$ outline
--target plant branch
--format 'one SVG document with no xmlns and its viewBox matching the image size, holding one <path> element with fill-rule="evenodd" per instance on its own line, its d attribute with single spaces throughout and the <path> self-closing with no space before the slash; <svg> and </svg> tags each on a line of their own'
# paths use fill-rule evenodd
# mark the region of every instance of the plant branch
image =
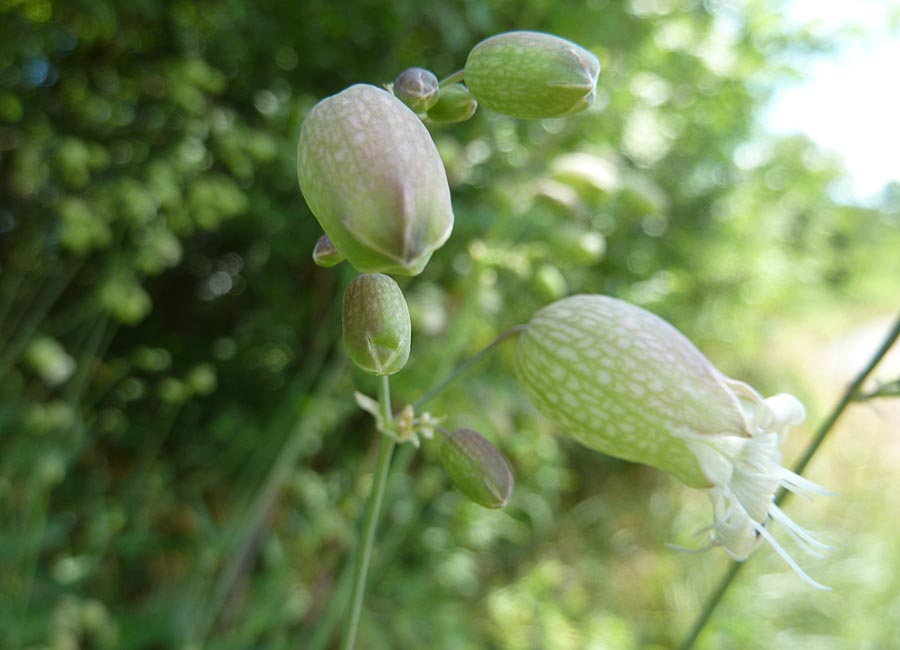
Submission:
<svg viewBox="0 0 900 650">
<path fill-rule="evenodd" d="M 899 379 L 883 384 L 872 390 L 867 392 L 862 392 L 854 396 L 854 401 L 862 402 L 881 398 L 900 397 L 900 378 Z"/>
<path fill-rule="evenodd" d="M 391 457 L 396 442 L 388 436 L 378 432 L 379 442 L 375 473 L 364 517 L 362 533 L 356 553 L 349 614 L 345 622 L 344 632 L 340 650 L 353 650 L 363 602 L 366 580 L 382 501 L 389 472 Z M 383 376 L 380 383 L 379 399 L 385 424 L 392 421 L 389 380 L 388 376 Z"/>
<path fill-rule="evenodd" d="M 816 435 L 792 469 L 797 475 L 802 473 L 849 404 L 859 398 L 861 388 L 870 375 L 900 336 L 900 315 L 873 356 L 848 387 L 843 396 L 820 426 Z M 739 562 L 733 561 L 717 587 L 709 598 L 682 645 L 680 650 L 690 650 L 703 630 L 743 565 Z M 774 499 L 775 504 L 781 505 L 791 493 L 782 488 Z"/>
<path fill-rule="evenodd" d="M 524 324 L 509 329 L 502 333 L 491 343 L 459 366 L 444 380 L 428 391 L 413 404 L 414 409 L 419 409 L 432 399 L 438 395 L 470 368 L 497 346 L 524 330 Z M 351 567 L 347 566 L 338 581 L 339 585 L 346 585 L 337 588 L 329 602 L 328 610 L 323 616 L 324 622 L 310 640 L 310 648 L 322 648 L 329 642 L 332 628 L 332 621 L 337 618 L 340 607 L 339 603 L 345 602 L 343 592 L 349 590 L 350 586 L 349 577 L 343 574 Z M 409 465 L 413 456 L 411 446 L 398 452 L 398 463 L 401 468 Z M 352 596 L 351 603 L 355 602 L 357 596 Z"/>
<path fill-rule="evenodd" d="M 443 88 L 451 84 L 456 83 L 463 81 L 464 77 L 464 69 L 460 69 L 447 77 L 443 79 L 439 82 L 439 87 Z"/>
<path fill-rule="evenodd" d="M 437 385 L 428 391 L 412 404 L 415 410 L 419 409 L 442 392 L 463 374 L 472 366 L 479 361 L 493 349 L 509 339 L 523 331 L 528 326 L 524 325 L 519 325 L 511 328 L 500 334 L 494 341 L 474 355 L 454 370 L 450 375 Z"/>
</svg>

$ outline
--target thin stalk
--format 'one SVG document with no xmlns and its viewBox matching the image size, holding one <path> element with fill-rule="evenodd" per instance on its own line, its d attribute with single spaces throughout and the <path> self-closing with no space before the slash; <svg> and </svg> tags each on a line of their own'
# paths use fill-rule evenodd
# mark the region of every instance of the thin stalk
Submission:
<svg viewBox="0 0 900 650">
<path fill-rule="evenodd" d="M 444 87 L 454 83 L 458 83 L 464 80 L 464 69 L 460 69 L 447 77 L 443 79 L 439 82 L 439 87 Z"/>
<path fill-rule="evenodd" d="M 479 361 L 493 349 L 524 330 L 527 325 L 519 325 L 511 328 L 500 334 L 494 341 L 474 355 L 458 367 L 445 379 L 427 392 L 417 400 L 412 405 L 416 411 L 442 392 L 472 366 Z"/>
<path fill-rule="evenodd" d="M 391 458 L 395 443 L 391 437 L 379 432 L 379 445 L 374 478 L 364 517 L 362 533 L 357 551 L 350 605 L 350 611 L 346 621 L 340 650 L 353 650 L 363 602 L 366 580 L 382 501 L 389 472 Z M 383 419 L 386 424 L 392 421 L 389 380 L 388 376 L 383 376 L 380 386 L 379 399 Z"/>
<path fill-rule="evenodd" d="M 854 401 L 862 402 L 882 398 L 900 397 L 900 379 L 882 385 L 877 388 L 867 392 L 858 394 L 854 397 Z"/>
<path fill-rule="evenodd" d="M 351 585 L 351 572 L 353 568 L 352 563 L 348 562 L 341 569 L 334 588 L 308 642 L 300 645 L 307 650 L 323 650 L 330 646 L 331 638 L 348 601 Z M 415 457 L 416 449 L 411 445 L 401 445 L 392 461 L 394 470 L 389 476 L 385 494 L 388 496 L 396 491 L 399 478 L 409 467 Z M 392 555 L 390 547 L 385 549 L 385 539 L 381 540 L 380 552 L 383 558 Z M 395 541 L 390 545 L 396 547 L 399 543 Z"/>
<path fill-rule="evenodd" d="M 820 426 L 816 435 L 792 469 L 797 475 L 802 473 L 849 404 L 858 398 L 862 386 L 879 363 L 900 337 L 900 315 L 897 320 L 873 356 L 848 387 L 843 396 Z M 730 566 L 717 587 L 707 601 L 690 632 L 681 646 L 681 650 L 690 650 L 703 630 L 743 565 L 735 561 Z M 791 493 L 782 488 L 775 497 L 775 505 L 781 505 Z"/>
<path fill-rule="evenodd" d="M 438 395 L 497 346 L 524 330 L 525 325 L 518 325 L 500 334 L 493 342 L 470 358 L 457 368 L 444 380 L 428 391 L 413 404 L 414 409 L 419 409 Z M 332 622 L 336 619 L 340 609 L 339 603 L 345 602 L 344 593 L 350 589 L 349 576 L 343 570 L 338 580 L 338 586 L 329 600 L 329 604 L 320 624 L 310 641 L 310 649 L 316 649 L 320 650 L 330 641 Z M 408 466 L 414 456 L 412 448 L 408 446 L 398 453 L 398 467 L 403 468 Z"/>
<path fill-rule="evenodd" d="M 850 403 L 860 394 L 862 386 L 883 358 L 900 337 L 900 314 L 879 348 L 867 364 L 848 388 L 840 401 L 826 420 L 821 426 L 816 437 L 811 441 L 804 453 L 791 470 L 800 475 L 808 464 L 832 428 L 839 417 Z M 782 489 L 776 499 L 776 504 L 781 504 L 787 497 L 788 492 Z"/>
</svg>

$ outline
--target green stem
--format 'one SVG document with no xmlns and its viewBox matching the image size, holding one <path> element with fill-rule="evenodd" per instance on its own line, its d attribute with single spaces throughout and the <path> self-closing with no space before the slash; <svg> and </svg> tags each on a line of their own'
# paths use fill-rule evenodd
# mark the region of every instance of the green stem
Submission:
<svg viewBox="0 0 900 650">
<path fill-rule="evenodd" d="M 858 394 L 854 396 L 854 401 L 862 402 L 882 398 L 900 397 L 900 378 L 882 385 L 877 388 L 867 392 Z"/>
<path fill-rule="evenodd" d="M 366 580 L 382 501 L 388 476 L 391 458 L 395 443 L 393 439 L 379 432 L 379 445 L 374 478 L 364 517 L 362 533 L 357 551 L 350 605 L 350 611 L 345 623 L 344 633 L 340 650 L 353 650 L 363 601 Z M 388 376 L 383 376 L 380 384 L 379 397 L 382 413 L 385 423 L 392 422 L 389 380 Z"/>
<path fill-rule="evenodd" d="M 857 399 L 862 386 L 878 364 L 900 337 L 900 315 L 879 348 L 867 364 L 859 373 L 826 419 L 820 426 L 816 436 L 809 444 L 803 454 L 791 470 L 798 475 L 802 473 L 849 404 Z M 681 646 L 681 650 L 690 650 L 703 630 L 743 565 L 735 561 L 731 565 L 715 590 L 709 598 L 686 639 Z M 791 493 L 782 488 L 773 501 L 780 506 Z"/>
<path fill-rule="evenodd" d="M 464 78 L 464 68 L 455 72 L 447 77 L 443 79 L 439 82 L 439 87 L 442 88 L 452 84 L 461 82 Z"/>
<path fill-rule="evenodd" d="M 791 470 L 800 475 L 811 460 L 839 417 L 849 404 L 856 399 L 863 385 L 875 368 L 900 337 L 900 314 L 879 348 L 867 364 L 848 388 L 840 401 L 826 420 L 821 426 L 816 436 L 808 446 L 804 453 Z M 781 504 L 786 498 L 787 493 L 783 488 L 776 498 L 776 504 Z"/>
<path fill-rule="evenodd" d="M 332 630 L 332 621 L 339 617 L 340 605 L 345 602 L 344 593 L 350 589 L 349 572 L 345 569 L 338 580 L 339 585 L 334 591 L 329 601 L 327 609 L 309 643 L 310 650 L 321 650 L 329 643 Z M 420 408 L 443 391 L 453 382 L 498 345 L 524 330 L 525 326 L 519 325 L 508 330 L 499 335 L 494 341 L 454 370 L 448 377 L 417 400 L 413 405 L 414 409 Z M 408 467 L 413 457 L 413 450 L 411 446 L 407 446 L 398 453 L 397 465 L 401 468 Z M 391 490 L 389 485 L 385 491 Z"/>
<path fill-rule="evenodd" d="M 507 340 L 520 333 L 528 326 L 524 325 L 519 325 L 511 328 L 500 334 L 494 341 L 470 358 L 457 368 L 445 379 L 426 393 L 413 403 L 413 407 L 416 411 L 442 392 L 472 366 L 479 361 L 491 351 L 498 346 Z"/>
</svg>

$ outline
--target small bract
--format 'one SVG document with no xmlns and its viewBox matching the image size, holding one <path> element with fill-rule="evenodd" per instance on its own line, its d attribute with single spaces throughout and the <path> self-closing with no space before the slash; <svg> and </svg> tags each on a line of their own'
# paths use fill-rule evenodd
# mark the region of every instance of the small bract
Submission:
<svg viewBox="0 0 900 650">
<path fill-rule="evenodd" d="M 517 380 L 539 411 L 585 445 L 610 455 L 663 469 L 691 487 L 705 490 L 713 505 L 712 541 L 736 560 L 745 560 L 763 538 L 811 585 L 822 587 L 806 575 L 766 528 L 770 519 L 777 520 L 804 551 L 814 555 L 827 548 L 786 516 L 773 501 L 780 487 L 808 495 L 829 492 L 781 466 L 779 444 L 789 427 L 802 423 L 806 413 L 797 399 L 784 393 L 765 399 L 751 387 L 722 375 L 690 341 L 664 320 L 634 305 L 604 295 L 576 295 L 556 302 L 539 311 L 520 335 L 517 346 Z"/>
<path fill-rule="evenodd" d="M 396 281 L 384 274 L 365 274 L 357 277 L 346 288 L 343 299 L 342 321 L 343 337 L 348 354 L 357 366 L 373 375 L 391 375 L 401 370 L 407 363 L 410 351 L 411 327 L 409 312 L 404 296 Z"/>
<path fill-rule="evenodd" d="M 560 117 L 576 113 L 589 107 L 594 101 L 600 69 L 599 61 L 595 55 L 571 41 L 545 33 L 526 31 L 513 31 L 493 36 L 477 44 L 468 56 L 464 72 L 465 83 L 478 102 L 495 111 L 514 117 L 527 119 Z"/>
<path fill-rule="evenodd" d="M 313 256 L 314 263 L 321 267 L 328 268 L 332 267 L 340 263 L 344 258 L 337 250 L 327 235 L 323 235 L 319 239 L 314 247 Z"/>
<path fill-rule="evenodd" d="M 298 176 L 301 189 L 310 208 L 338 252 L 358 271 L 366 273 L 380 272 L 401 275 L 416 275 L 422 271 L 432 255 L 449 237 L 454 223 L 449 188 L 444 167 L 430 134 L 415 113 L 390 93 L 370 85 L 358 84 L 320 102 L 312 109 L 303 122 L 298 148 Z"/>
</svg>

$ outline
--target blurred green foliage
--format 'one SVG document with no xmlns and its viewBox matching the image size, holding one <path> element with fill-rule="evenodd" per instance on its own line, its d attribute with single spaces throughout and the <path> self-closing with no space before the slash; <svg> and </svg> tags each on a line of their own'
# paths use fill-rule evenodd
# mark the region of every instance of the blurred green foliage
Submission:
<svg viewBox="0 0 900 650">
<path fill-rule="evenodd" d="M 834 199 L 840 165 L 803 138 L 771 139 L 760 132 L 756 118 L 774 83 L 792 73 L 787 62 L 824 44 L 781 25 L 776 1 L 594 0 L 562 6 L 548 1 L 324 2 L 5 0 L 0 3 L 0 597 L 0 646 L 12 648 L 328 648 L 342 608 L 342 570 L 353 546 L 374 452 L 371 423 L 352 403 L 353 388 L 374 392 L 372 381 L 353 370 L 338 342 L 341 293 L 353 270 L 316 268 L 309 255 L 320 233 L 296 186 L 295 147 L 301 119 L 317 100 L 355 82 L 384 83 L 410 65 L 424 65 L 443 77 L 462 67 L 467 51 L 484 36 L 508 29 L 539 29 L 570 38 L 596 53 L 604 65 L 595 109 L 570 119 L 520 123 L 482 110 L 469 123 L 433 128 L 453 189 L 457 228 L 421 277 L 404 281 L 414 326 L 412 362 L 393 384 L 397 405 L 413 401 L 465 358 L 551 300 L 575 292 L 607 292 L 658 311 L 697 341 L 720 366 L 769 390 L 770 370 L 758 363 L 758 350 L 777 323 L 825 301 L 851 305 L 886 293 L 899 272 L 897 188 L 888 188 L 882 207 L 851 206 Z M 428 406 L 451 426 L 481 430 L 510 456 L 518 478 L 513 502 L 502 514 L 477 508 L 450 489 L 433 448 L 398 454 L 370 579 L 359 648 L 623 648 L 669 646 L 680 637 L 722 559 L 659 559 L 662 544 L 705 518 L 704 502 L 693 503 L 664 476 L 593 454 L 555 436 L 524 402 L 510 379 L 511 351 L 506 349 Z M 772 647 L 751 619 L 730 618 L 711 647 Z M 840 634 L 840 616 L 824 622 L 821 614 L 792 622 L 794 633 Z M 786 612 L 757 611 L 776 631 Z"/>
</svg>

